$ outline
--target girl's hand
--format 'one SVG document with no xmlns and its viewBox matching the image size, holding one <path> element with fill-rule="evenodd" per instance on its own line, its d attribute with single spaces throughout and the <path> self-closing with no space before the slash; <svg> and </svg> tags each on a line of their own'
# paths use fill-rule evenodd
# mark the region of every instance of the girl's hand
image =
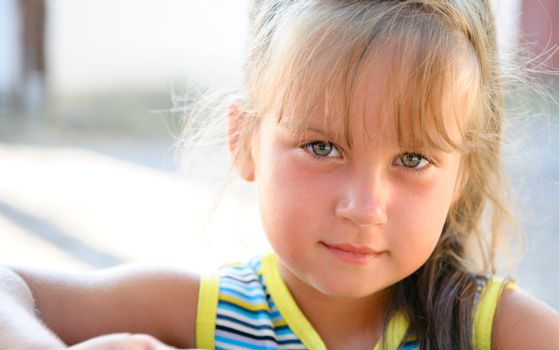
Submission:
<svg viewBox="0 0 559 350">
<path fill-rule="evenodd" d="M 178 349 L 164 344 L 151 336 L 143 334 L 137 334 L 119 333 L 117 334 L 113 334 L 96 337 L 84 342 L 75 345 L 69 348 L 72 350 L 176 350 Z"/>
</svg>

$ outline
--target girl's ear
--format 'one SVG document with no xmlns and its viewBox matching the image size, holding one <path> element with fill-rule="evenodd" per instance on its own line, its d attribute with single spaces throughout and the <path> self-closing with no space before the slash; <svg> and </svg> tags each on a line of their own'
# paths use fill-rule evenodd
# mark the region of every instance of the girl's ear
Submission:
<svg viewBox="0 0 559 350">
<path fill-rule="evenodd" d="M 237 102 L 232 102 L 228 107 L 227 113 L 228 117 L 228 147 L 233 159 L 233 164 L 241 177 L 246 181 L 254 181 L 254 160 L 252 154 L 251 143 L 250 137 L 251 133 L 245 132 L 246 126 L 246 113 L 242 112 Z"/>
</svg>

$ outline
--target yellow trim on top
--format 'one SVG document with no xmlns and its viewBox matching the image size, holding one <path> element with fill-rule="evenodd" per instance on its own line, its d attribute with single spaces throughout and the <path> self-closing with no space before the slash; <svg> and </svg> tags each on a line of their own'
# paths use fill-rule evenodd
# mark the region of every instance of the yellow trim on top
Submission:
<svg viewBox="0 0 559 350">
<path fill-rule="evenodd" d="M 279 311 L 289 326 L 306 348 L 316 350 L 325 350 L 327 349 L 323 341 L 299 308 L 296 303 L 280 275 L 275 256 L 271 254 L 266 256 L 262 260 L 261 269 L 270 293 Z"/>
<path fill-rule="evenodd" d="M 506 290 L 510 288 L 515 289 L 517 285 L 511 284 L 506 284 L 501 278 L 493 277 L 487 282 L 482 291 L 474 315 L 473 340 L 473 348 L 476 350 L 491 350 L 493 323 L 494 318 L 499 299 L 504 286 Z"/>
<path fill-rule="evenodd" d="M 271 254 L 264 257 L 262 261 L 261 269 L 270 293 L 279 311 L 286 322 L 299 339 L 308 349 L 319 350 L 327 350 L 326 346 L 320 336 L 306 318 L 297 305 L 286 285 L 280 275 L 275 255 Z M 402 313 L 396 313 L 389 321 L 385 334 L 387 349 L 397 349 L 401 344 L 407 333 L 409 325 L 407 318 Z M 374 347 L 374 350 L 380 350 L 385 339 L 380 339 Z"/>
<path fill-rule="evenodd" d="M 388 324 L 384 335 L 377 343 L 374 347 L 374 350 L 378 350 L 385 349 L 382 345 L 386 344 L 386 349 L 397 349 L 401 345 L 405 338 L 407 334 L 409 326 L 409 323 L 406 317 L 402 313 L 398 312 L 392 316 Z"/>
<path fill-rule="evenodd" d="M 201 277 L 200 281 L 198 303 L 196 318 L 196 347 L 202 349 L 215 349 L 215 330 L 217 315 L 217 308 L 219 293 L 219 278 L 217 274 L 210 275 Z"/>
</svg>

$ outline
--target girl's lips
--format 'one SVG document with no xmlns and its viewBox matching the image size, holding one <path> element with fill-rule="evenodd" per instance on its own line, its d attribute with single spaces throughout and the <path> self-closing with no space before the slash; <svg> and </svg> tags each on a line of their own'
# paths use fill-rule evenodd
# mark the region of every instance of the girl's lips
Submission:
<svg viewBox="0 0 559 350">
<path fill-rule="evenodd" d="M 368 247 L 361 246 L 357 246 L 350 244 L 330 244 L 323 242 L 320 243 L 331 252 L 334 256 L 338 258 L 344 262 L 352 264 L 364 264 L 368 262 L 372 259 L 382 254 L 382 252 L 373 249 Z"/>
</svg>

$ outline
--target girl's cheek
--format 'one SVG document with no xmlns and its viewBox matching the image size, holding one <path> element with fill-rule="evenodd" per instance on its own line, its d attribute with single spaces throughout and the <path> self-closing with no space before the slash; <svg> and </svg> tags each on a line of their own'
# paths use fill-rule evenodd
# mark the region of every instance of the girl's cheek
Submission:
<svg viewBox="0 0 559 350">
<path fill-rule="evenodd" d="M 331 175 L 339 165 L 332 161 L 326 160 L 318 160 L 312 157 L 309 153 L 302 149 L 298 148 L 294 148 L 285 153 L 282 165 L 285 171 L 289 173 L 289 177 L 306 185 L 314 183 L 327 182 L 331 176 Z"/>
<path fill-rule="evenodd" d="M 391 218 L 397 221 L 397 225 L 401 227 L 402 231 L 408 232 L 408 239 L 412 239 L 420 244 L 424 243 L 430 245 L 437 241 L 439 237 L 452 201 L 454 189 L 454 181 L 452 175 L 446 172 L 441 172 L 425 181 L 400 184 L 394 186 L 399 190 L 393 191 Z"/>
<path fill-rule="evenodd" d="M 447 169 L 433 167 L 416 175 L 405 171 L 394 177 L 394 181 L 400 190 L 402 195 L 407 195 L 412 200 L 419 202 L 417 205 L 424 206 L 421 202 L 425 202 L 427 205 L 432 204 L 436 206 L 441 206 L 450 205 L 449 201 L 452 197 L 454 192 L 454 186 L 456 182 L 457 171 L 453 168 Z"/>
</svg>

